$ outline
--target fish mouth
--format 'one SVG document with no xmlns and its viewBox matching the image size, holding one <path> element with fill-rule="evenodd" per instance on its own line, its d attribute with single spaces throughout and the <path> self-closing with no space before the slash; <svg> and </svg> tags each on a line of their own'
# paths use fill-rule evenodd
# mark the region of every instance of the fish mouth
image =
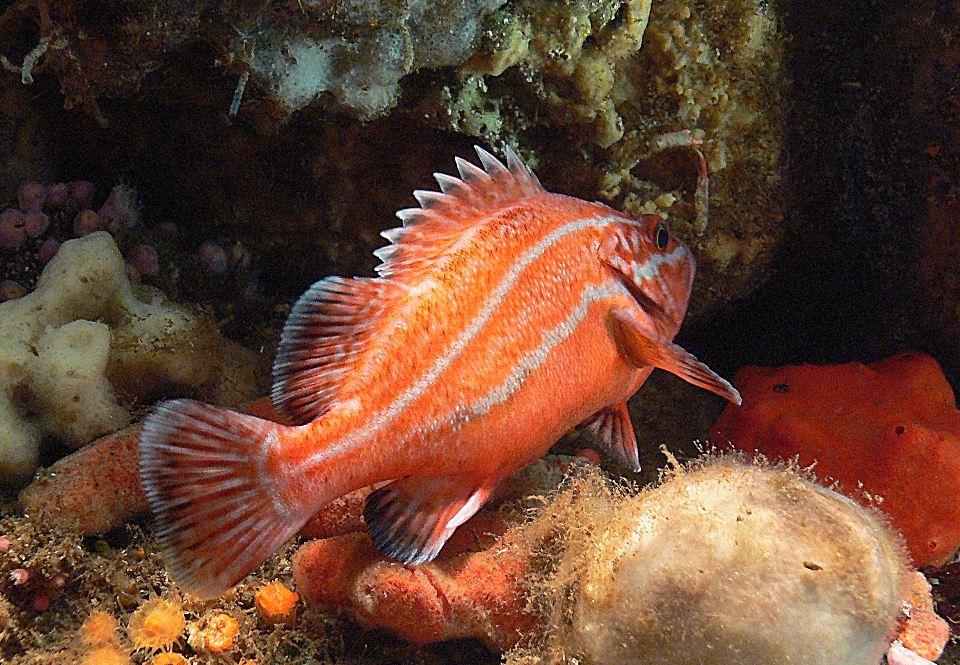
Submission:
<svg viewBox="0 0 960 665">
<path fill-rule="evenodd" d="M 680 325 L 680 321 L 675 321 L 660 304 L 644 292 L 635 284 L 631 280 L 625 279 L 621 279 L 627 290 L 637 303 L 653 320 L 658 332 L 662 335 L 671 339 L 679 329 Z"/>
</svg>

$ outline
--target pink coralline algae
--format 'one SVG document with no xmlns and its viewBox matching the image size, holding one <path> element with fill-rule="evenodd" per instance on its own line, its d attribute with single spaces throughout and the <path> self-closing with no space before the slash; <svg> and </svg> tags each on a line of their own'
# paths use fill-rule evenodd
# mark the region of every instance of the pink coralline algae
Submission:
<svg viewBox="0 0 960 665">
<path fill-rule="evenodd" d="M 905 353 L 870 365 L 855 363 L 831 366 L 746 367 L 737 374 L 733 382 L 743 397 L 742 407 L 728 407 L 708 437 L 713 445 L 760 453 L 772 459 L 796 459 L 824 482 L 835 481 L 842 492 L 864 504 L 873 504 L 889 516 L 894 526 L 903 534 L 915 566 L 938 566 L 948 561 L 960 546 L 960 417 L 951 388 L 935 359 L 920 353 Z"/>
<path fill-rule="evenodd" d="M 217 274 L 225 274 L 229 268 L 229 263 L 226 251 L 218 244 L 211 242 L 206 242 L 201 245 L 198 251 L 198 255 L 206 267 L 211 271 Z"/>
<path fill-rule="evenodd" d="M 138 244 L 130 252 L 128 259 L 129 263 L 142 275 L 151 276 L 156 276 L 160 271 L 160 266 L 158 253 L 153 247 L 148 245 Z"/>
<path fill-rule="evenodd" d="M 24 225 L 24 230 L 28 238 L 36 238 L 43 234 L 50 227 L 50 220 L 48 216 L 42 212 L 38 211 L 31 211 L 25 214 Z"/>
<path fill-rule="evenodd" d="M 107 200 L 99 210 L 100 217 L 106 220 L 107 228 L 112 232 L 117 232 L 123 229 L 128 229 L 137 225 L 139 221 L 139 213 L 135 192 L 132 187 L 120 184 L 113 188 Z"/>
<path fill-rule="evenodd" d="M 16 299 L 26 295 L 27 291 L 21 284 L 13 280 L 5 280 L 0 283 L 0 301 L 6 301 Z"/>
</svg>

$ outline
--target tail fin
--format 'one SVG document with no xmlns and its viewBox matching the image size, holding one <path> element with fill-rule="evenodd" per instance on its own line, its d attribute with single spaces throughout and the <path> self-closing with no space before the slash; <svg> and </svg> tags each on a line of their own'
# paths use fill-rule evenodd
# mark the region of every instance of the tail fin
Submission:
<svg viewBox="0 0 960 665">
<path fill-rule="evenodd" d="M 140 442 L 140 477 L 156 521 L 156 531 L 171 576 L 186 590 L 202 598 L 218 597 L 255 569 L 302 526 L 304 520 L 283 505 L 263 464 L 264 447 L 281 426 L 268 421 L 189 400 L 176 400 L 162 405 L 146 420 Z"/>
</svg>

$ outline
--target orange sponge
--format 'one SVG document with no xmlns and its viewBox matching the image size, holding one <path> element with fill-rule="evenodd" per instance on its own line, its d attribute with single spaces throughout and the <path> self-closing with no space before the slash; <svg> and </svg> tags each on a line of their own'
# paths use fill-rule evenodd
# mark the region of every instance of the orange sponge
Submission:
<svg viewBox="0 0 960 665">
<path fill-rule="evenodd" d="M 733 379 L 743 398 L 743 407 L 729 406 L 710 433 L 710 442 L 717 447 L 730 446 L 748 452 L 757 451 L 772 459 L 798 458 L 803 467 L 816 463 L 813 471 L 822 482 L 837 481 L 840 490 L 863 503 L 875 502 L 904 536 L 915 566 L 936 566 L 947 562 L 960 546 L 960 442 L 960 416 L 951 387 L 934 359 L 921 353 L 906 353 L 869 365 L 854 363 L 831 366 L 745 367 Z"/>
</svg>

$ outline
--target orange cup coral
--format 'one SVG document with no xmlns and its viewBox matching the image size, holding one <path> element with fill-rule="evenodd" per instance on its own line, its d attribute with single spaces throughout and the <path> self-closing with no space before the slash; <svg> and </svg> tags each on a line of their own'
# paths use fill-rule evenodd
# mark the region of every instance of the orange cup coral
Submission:
<svg viewBox="0 0 960 665">
<path fill-rule="evenodd" d="M 92 613 L 80 628 L 79 635 L 83 646 L 93 647 L 119 643 L 118 626 L 117 621 L 111 614 L 98 610 Z"/>
<path fill-rule="evenodd" d="M 220 653 L 228 650 L 234 646 L 236 636 L 239 631 L 239 623 L 235 618 L 225 613 L 217 613 L 208 620 L 206 628 L 204 632 L 204 644 L 207 650 L 213 653 Z"/>
<path fill-rule="evenodd" d="M 80 665 L 127 665 L 131 662 L 129 656 L 117 647 L 112 645 L 103 645 L 95 648 L 85 653 L 80 661 Z"/>
<path fill-rule="evenodd" d="M 121 642 L 117 621 L 111 614 L 98 610 L 92 613 L 80 628 L 78 632 L 79 644 L 75 647 L 76 661 L 81 665 L 126 665 L 130 664 L 129 651 Z"/>
<path fill-rule="evenodd" d="M 272 624 L 293 621 L 296 615 L 296 606 L 300 595 L 290 590 L 282 582 L 273 582 L 260 588 L 255 595 L 255 603 L 261 615 L 267 623 Z"/>
</svg>

